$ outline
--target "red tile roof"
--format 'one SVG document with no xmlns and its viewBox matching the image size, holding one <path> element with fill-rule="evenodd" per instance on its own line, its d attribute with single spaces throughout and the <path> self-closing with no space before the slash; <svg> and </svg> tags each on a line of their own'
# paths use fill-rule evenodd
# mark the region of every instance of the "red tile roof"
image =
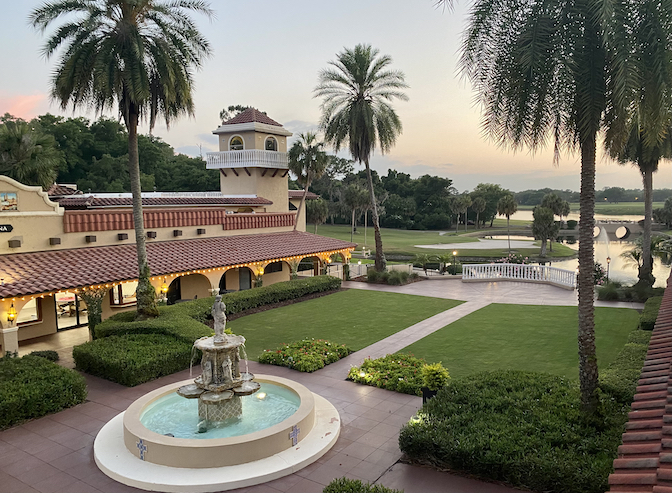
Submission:
<svg viewBox="0 0 672 493">
<path fill-rule="evenodd" d="M 83 193 L 75 188 L 55 183 L 47 190 L 48 197 L 58 197 L 79 194 Z"/>
<path fill-rule="evenodd" d="M 653 332 L 633 403 L 623 438 L 623 443 L 618 450 L 618 457 L 614 462 L 614 473 L 609 476 L 610 492 L 623 492 L 672 493 L 672 385 L 672 315 L 672 274 L 668 282 Z"/>
<path fill-rule="evenodd" d="M 216 205 L 220 206 L 231 205 L 239 206 L 244 205 L 250 206 L 257 205 L 270 205 L 274 203 L 267 199 L 260 197 L 175 197 L 144 197 L 142 201 L 143 206 L 211 206 Z M 70 210 L 79 209 L 86 209 L 102 207 L 132 207 L 132 197 L 107 197 L 85 196 L 77 196 L 64 198 L 59 201 L 60 206 Z"/>
<path fill-rule="evenodd" d="M 137 256 L 135 243 L 126 245 L 94 247 L 43 252 L 10 254 L 0 256 L 0 294 L 2 298 L 42 293 L 137 278 Z M 292 256 L 303 256 L 356 247 L 352 243 L 302 232 L 277 233 L 156 242 L 147 244 L 148 259 L 154 276 L 275 259 Z"/>
<path fill-rule="evenodd" d="M 292 199 L 299 199 L 303 197 L 304 190 L 289 190 L 289 198 Z M 319 198 L 319 195 L 309 191 L 306 197 L 307 200 L 314 200 Z"/>
<path fill-rule="evenodd" d="M 234 117 L 222 123 L 222 125 L 226 125 L 248 123 L 256 122 L 271 125 L 278 126 L 282 126 L 281 124 L 268 117 L 265 113 L 260 112 L 260 111 L 253 108 L 248 108 L 248 109 L 240 113 Z"/>
</svg>

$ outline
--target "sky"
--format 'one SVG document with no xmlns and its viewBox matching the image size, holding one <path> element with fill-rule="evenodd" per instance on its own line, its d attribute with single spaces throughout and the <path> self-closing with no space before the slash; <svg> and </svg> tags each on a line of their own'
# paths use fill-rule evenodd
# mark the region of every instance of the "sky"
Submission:
<svg viewBox="0 0 672 493">
<path fill-rule="evenodd" d="M 194 156 L 217 150 L 217 138 L 211 133 L 219 124 L 219 111 L 236 104 L 256 107 L 294 133 L 317 129 L 320 113 L 320 100 L 313 97 L 319 71 L 327 67 L 340 51 L 360 43 L 370 44 L 393 59 L 391 68 L 403 71 L 409 85 L 407 102 L 397 101 L 394 106 L 403 124 L 403 132 L 389 153 L 382 156 L 377 149 L 371 162 L 372 168 L 385 175 L 390 168 L 416 177 L 427 174 L 449 178 L 460 192 L 471 190 L 479 183 L 497 183 L 513 191 L 542 188 L 579 190 L 580 161 L 578 154 L 564 154 L 558 166 L 554 166 L 550 148 L 532 153 L 526 150 L 515 153 L 492 143 L 481 133 L 481 110 L 474 103 L 474 94 L 469 83 L 460 76 L 457 63 L 462 32 L 465 28 L 469 1 L 463 0 L 451 11 L 435 7 L 435 0 L 289 0 L 282 2 L 275 0 L 211 0 L 217 18 L 210 20 L 202 16 L 193 16 L 201 31 L 210 42 L 214 53 L 195 74 L 195 117 L 178 119 L 169 129 L 158 123 L 153 132 L 180 152 Z M 45 59 L 40 52 L 47 35 L 34 30 L 27 21 L 30 11 L 43 3 L 35 0 L 0 0 L 0 114 L 9 113 L 27 119 L 46 113 L 97 118 L 94 113 L 63 111 L 49 97 L 50 78 L 57 59 Z M 641 188 L 641 177 L 631 165 L 622 166 L 600 155 L 597 164 L 596 188 L 610 187 Z M 654 188 L 672 188 L 672 165 L 666 161 L 654 177 Z"/>
</svg>

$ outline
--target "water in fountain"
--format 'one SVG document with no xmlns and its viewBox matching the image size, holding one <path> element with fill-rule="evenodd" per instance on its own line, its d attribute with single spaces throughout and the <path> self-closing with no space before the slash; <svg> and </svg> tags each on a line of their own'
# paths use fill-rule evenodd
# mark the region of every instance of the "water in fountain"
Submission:
<svg viewBox="0 0 672 493">
<path fill-rule="evenodd" d="M 240 348 L 241 352 L 242 350 L 242 354 L 245 364 L 245 372 L 249 374 L 248 361 L 248 357 L 246 351 L 245 345 L 244 342 Z"/>
<path fill-rule="evenodd" d="M 606 265 L 606 260 L 610 255 L 610 243 L 608 235 L 605 228 L 602 227 L 595 241 L 594 259 L 604 265 Z"/>
</svg>

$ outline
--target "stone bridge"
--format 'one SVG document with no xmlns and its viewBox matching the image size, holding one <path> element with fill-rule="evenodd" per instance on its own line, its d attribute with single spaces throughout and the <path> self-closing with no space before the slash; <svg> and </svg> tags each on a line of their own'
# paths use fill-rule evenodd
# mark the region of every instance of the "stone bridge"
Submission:
<svg viewBox="0 0 672 493">
<path fill-rule="evenodd" d="M 612 221 L 604 222 L 596 221 L 594 232 L 594 238 L 599 239 L 600 235 L 605 233 L 610 241 L 619 240 L 634 239 L 642 233 L 643 229 L 638 222 L 626 221 Z"/>
</svg>

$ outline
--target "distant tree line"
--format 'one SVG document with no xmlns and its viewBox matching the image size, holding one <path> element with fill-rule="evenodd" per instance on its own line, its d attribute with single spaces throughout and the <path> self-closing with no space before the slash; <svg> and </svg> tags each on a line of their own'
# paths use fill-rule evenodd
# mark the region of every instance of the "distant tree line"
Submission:
<svg viewBox="0 0 672 493">
<path fill-rule="evenodd" d="M 546 188 L 535 190 L 527 190 L 515 193 L 516 199 L 520 205 L 540 205 L 544 196 L 550 193 L 553 193 L 563 200 L 573 203 L 578 203 L 580 198 L 579 192 L 568 190 L 562 190 Z M 644 191 L 641 189 L 625 189 L 621 187 L 607 187 L 596 191 L 595 200 L 598 203 L 608 202 L 610 203 L 644 201 Z M 652 191 L 654 202 L 664 202 L 667 198 L 672 196 L 672 189 L 656 189 Z"/>
<path fill-rule="evenodd" d="M 83 192 L 130 192 L 130 178 L 128 172 L 128 137 L 125 127 L 117 120 L 103 117 L 93 122 L 85 118 L 66 118 L 49 114 L 39 116 L 27 122 L 7 114 L 0 118 L 0 165 L 3 164 L 3 156 L 18 156 L 24 158 L 24 162 L 17 162 L 19 158 L 6 158 L 7 164 L 2 166 L 1 172 L 27 184 L 40 185 L 47 189 L 52 182 L 75 184 Z M 150 135 L 138 135 L 138 144 L 142 191 L 216 191 L 220 189 L 217 170 L 207 170 L 203 159 L 175 153 L 174 149 L 160 138 Z M 35 150 L 30 155 L 20 146 L 27 141 L 41 142 L 40 152 L 48 154 L 51 170 L 36 176 L 36 170 L 41 170 L 33 163 L 39 155 Z M 22 132 L 24 137 L 16 138 L 16 132 Z"/>
</svg>

